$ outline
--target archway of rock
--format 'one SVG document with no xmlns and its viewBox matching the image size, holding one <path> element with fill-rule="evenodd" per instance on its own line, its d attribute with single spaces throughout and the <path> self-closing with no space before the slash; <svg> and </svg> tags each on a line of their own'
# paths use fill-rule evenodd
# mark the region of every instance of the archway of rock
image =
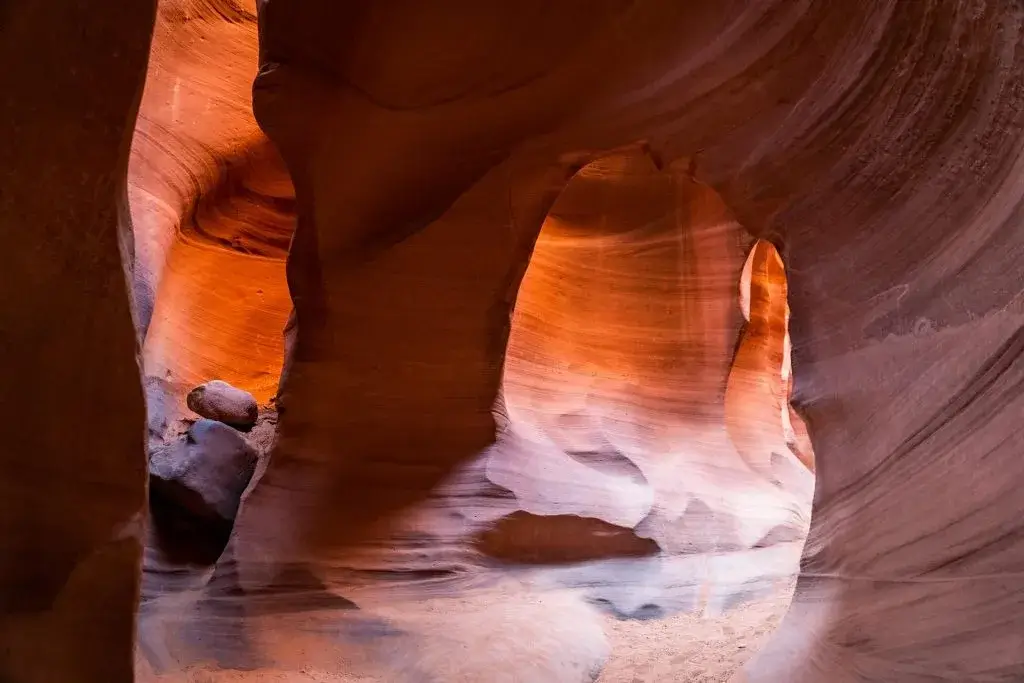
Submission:
<svg viewBox="0 0 1024 683">
<path fill-rule="evenodd" d="M 396 562 L 411 576 L 443 576 L 450 594 L 464 590 L 466 581 L 437 557 L 419 558 L 423 537 L 489 578 L 529 572 L 550 589 L 543 599 L 565 602 L 561 622 L 599 643 L 610 628 L 640 634 L 649 619 L 673 619 L 671 648 L 702 641 L 701 628 L 728 623 L 741 608 L 751 628 L 760 628 L 783 611 L 807 522 L 812 475 L 787 454 L 785 382 L 785 284 L 779 256 L 767 242 L 755 245 L 712 190 L 692 180 L 685 167 L 659 168 L 637 147 L 588 164 L 570 180 L 546 219 L 518 297 L 508 349 L 502 405 L 508 417 L 498 443 L 397 524 L 396 538 L 379 539 L 390 550 L 354 560 L 375 571 L 359 585 L 332 584 L 335 593 L 380 596 L 379 576 L 395 577 Z M 283 351 L 280 333 L 290 310 L 284 260 L 294 218 L 293 191 L 283 164 L 252 118 L 249 97 L 255 66 L 255 21 L 250 7 L 232 20 L 189 10 L 190 2 L 163 2 L 129 171 L 136 242 L 135 281 L 147 374 L 170 386 L 150 393 L 151 417 L 157 394 L 169 400 L 161 417 L 174 422 L 185 389 L 211 378 L 226 379 L 268 402 L 276 389 Z M 227 615 L 160 606 L 162 597 L 199 581 L 147 547 L 140 639 L 149 666 L 183 669 L 202 655 L 182 643 L 199 634 L 216 658 L 246 658 L 241 641 L 211 637 L 225 629 L 252 630 L 235 593 L 218 598 L 240 610 Z M 554 617 L 547 608 L 532 607 L 533 592 L 485 596 L 502 618 L 517 611 L 545 620 Z M 601 681 L 628 679 L 621 655 L 660 660 L 658 652 L 631 652 L 636 640 L 618 644 Z M 465 626 L 477 616 L 456 612 L 442 628 L 475 639 Z M 442 646 L 405 643 L 415 660 L 446 653 Z M 404 605 L 410 630 L 422 628 L 423 601 Z M 602 623 L 585 604 L 563 592 L 581 590 L 610 620 Z M 287 636 L 269 658 L 278 664 L 292 656 Z M 212 60 L 225 66 L 217 79 L 204 78 L 202 66 Z M 278 601 L 299 622 L 308 616 L 285 596 Z M 267 632 L 284 634 L 289 619 L 279 616 Z M 168 619 L 189 635 L 168 636 Z M 531 657 L 531 643 L 515 644 Z"/>
<path fill-rule="evenodd" d="M 262 119 L 302 183 L 303 234 L 291 270 L 299 294 L 295 319 L 311 314 L 318 347 L 290 366 L 277 472 L 279 493 L 248 507 L 255 570 L 223 590 L 214 610 L 262 584 L 259 569 L 297 546 L 327 568 L 385 513 L 433 494 L 441 477 L 489 448 L 511 302 L 509 290 L 572 163 L 561 152 L 611 149 L 633 140 L 651 140 L 666 161 L 686 156 L 750 229 L 786 245 L 797 402 L 820 457 L 814 523 L 805 549 L 799 597 L 768 652 L 748 672 L 750 681 L 939 680 L 1024 680 L 1020 648 L 1003 647 L 1021 631 L 1020 538 L 1021 289 L 1015 259 L 1023 251 L 1021 166 L 1020 7 L 1015 3 L 605 2 L 463 4 L 450 14 L 415 2 L 365 12 L 328 1 L 262 3 L 263 68 L 253 90 Z M 3 125 L 4 330 L 9 376 L 5 414 L 16 417 L 2 448 L 3 480 L 1 679 L 130 681 L 146 474 L 139 427 L 143 417 L 129 298 L 122 292 L 127 239 L 124 173 L 156 3 L 4 2 L 0 41 L 7 57 Z M 592 683 L 606 659 L 606 628 L 571 591 L 537 600 L 520 592 L 418 607 L 418 624 L 400 607 L 350 600 L 344 630 L 356 652 L 390 656 L 405 668 L 387 681 L 526 679 Z M 298 280 L 317 255 L 313 235 L 341 239 L 371 231 L 406 236 L 410 220 L 424 230 L 402 244 L 368 245 L 379 267 L 352 278 L 348 259 Z M 244 36 L 249 64 L 256 38 L 250 0 L 170 0 L 194 38 L 204 13 Z M 774 455 L 767 460 L 736 431 L 749 363 L 727 381 L 722 434 L 752 475 L 775 475 Z M 479 578 L 480 556 L 410 533 L 405 560 L 432 554 Z M 237 654 L 244 642 L 221 629 L 176 640 L 139 628 L 139 644 L 200 643 L 215 655 Z M 148 624 L 171 629 L 185 618 L 184 598 L 173 596 Z M 156 191 L 152 208 L 174 227 L 187 213 L 171 194 Z M 139 292 L 152 293 L 165 259 L 142 257 Z M 320 648 L 294 648 L 293 670 L 270 678 L 296 681 Z M 295 492 L 308 492 L 303 539 L 291 536 Z M 622 535 L 662 543 L 648 515 Z M 234 66 L 213 60 L 192 78 L 219 82 Z M 481 504 L 465 523 L 490 524 L 494 508 Z M 620 613 L 654 617 L 659 605 L 644 601 Z M 262 611 L 270 645 L 283 617 Z M 667 572 L 664 582 L 679 586 L 697 573 Z M 503 488 L 485 502 L 527 499 Z M 577 461 L 594 464 L 593 450 L 574 448 Z M 654 678 L 675 681 L 687 673 L 662 670 Z M 574 566 L 577 588 L 594 585 Z M 308 609 L 295 620 L 324 623 Z M 431 524 L 457 515 L 441 507 Z M 257 658 L 250 679 L 266 678 Z M 251 654 L 270 650 L 253 637 Z M 349 660 L 325 662 L 334 673 Z"/>
<path fill-rule="evenodd" d="M 593 600 L 621 620 L 674 619 L 668 650 L 684 639 L 697 642 L 731 619 L 748 628 L 763 628 L 784 612 L 809 518 L 814 465 L 801 423 L 788 407 L 788 311 L 782 261 L 772 244 L 750 239 L 713 190 L 694 181 L 684 168 L 659 169 L 642 150 L 610 155 L 587 165 L 571 180 L 545 220 L 517 299 L 504 379 L 505 431 L 488 464 L 489 479 L 513 491 L 522 510 L 515 534 L 491 541 L 492 553 L 522 562 L 619 559 L 654 553 L 659 569 L 640 581 L 619 579 L 611 568 L 588 588 Z M 663 580 L 674 571 L 687 578 L 670 588 Z M 615 680 L 617 661 L 614 657 L 605 680 Z"/>
</svg>

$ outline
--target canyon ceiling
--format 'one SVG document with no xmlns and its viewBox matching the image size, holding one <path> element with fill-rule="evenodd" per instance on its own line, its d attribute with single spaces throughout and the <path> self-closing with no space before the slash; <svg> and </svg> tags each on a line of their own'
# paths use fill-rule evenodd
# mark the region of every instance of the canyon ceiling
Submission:
<svg viewBox="0 0 1024 683">
<path fill-rule="evenodd" d="M 1024 680 L 1024 437 L 1023 286 L 1016 270 L 1024 257 L 1024 7 L 1008 0 L 824 1 L 514 0 L 509 1 L 160 0 L 104 6 L 73 0 L 0 4 L 0 53 L 3 57 L 0 160 L 0 342 L 5 350 L 0 490 L 0 680 L 18 683 L 180 681 L 227 672 L 323 672 L 350 677 L 266 680 L 601 682 L 610 647 L 600 614 L 635 623 L 698 610 L 722 613 L 797 579 L 783 623 L 734 680 L 779 683 Z M 209 421 L 190 426 L 188 390 L 214 378 L 250 391 L 262 407 L 256 425 L 235 441 L 259 463 L 226 534 L 205 557 L 172 546 L 148 511 L 147 453 L 183 442 L 202 450 Z"/>
</svg>

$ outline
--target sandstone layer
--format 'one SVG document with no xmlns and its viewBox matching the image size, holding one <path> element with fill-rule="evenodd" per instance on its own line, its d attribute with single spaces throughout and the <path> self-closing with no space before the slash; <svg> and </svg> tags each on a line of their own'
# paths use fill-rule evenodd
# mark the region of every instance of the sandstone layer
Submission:
<svg viewBox="0 0 1024 683">
<path fill-rule="evenodd" d="M 132 340 L 142 343 L 145 373 L 168 385 L 170 407 L 194 384 L 222 378 L 280 410 L 275 446 L 264 451 L 221 558 L 178 567 L 148 547 L 138 625 L 139 677 L 181 679 L 191 669 L 295 672 L 311 668 L 368 681 L 595 680 L 610 657 L 600 614 L 641 622 L 683 612 L 726 611 L 799 575 L 792 607 L 771 642 L 747 666 L 747 681 L 807 683 L 1022 679 L 1020 647 L 1019 363 L 1023 292 L 1015 270 L 1021 250 L 1022 55 L 1017 48 L 1024 12 L 1015 2 L 665 2 L 612 0 L 397 3 L 174 0 L 152 7 L 84 10 L 72 1 L 42 9 L 18 0 L 0 9 L 0 48 L 15 66 L 4 75 L 2 228 L 9 245 L 0 313 L 12 380 L 3 400 L 20 428 L 0 449 L 7 476 L 0 502 L 0 678 L 129 681 L 140 542 L 133 521 L 145 502 L 142 397 Z M 813 467 L 815 491 L 807 544 L 802 544 Z"/>
</svg>

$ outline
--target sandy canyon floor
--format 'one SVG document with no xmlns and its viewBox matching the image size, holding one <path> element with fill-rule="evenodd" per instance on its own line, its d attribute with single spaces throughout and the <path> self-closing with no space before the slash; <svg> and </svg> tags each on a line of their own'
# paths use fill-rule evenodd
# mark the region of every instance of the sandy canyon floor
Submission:
<svg viewBox="0 0 1024 683">
<path fill-rule="evenodd" d="M 755 601 L 735 607 L 722 614 L 683 613 L 652 620 L 621 620 L 606 614 L 595 620 L 583 617 L 576 625 L 563 619 L 545 623 L 538 620 L 546 609 L 564 603 L 563 617 L 579 612 L 570 595 L 552 594 L 536 600 L 524 600 L 522 596 L 491 596 L 508 601 L 503 606 L 474 604 L 470 599 L 457 606 L 446 599 L 426 601 L 404 616 L 439 627 L 432 637 L 421 639 L 424 650 L 388 659 L 398 667 L 393 670 L 368 661 L 389 649 L 386 633 L 376 643 L 366 642 L 366 653 L 339 652 L 336 642 L 326 645 L 316 637 L 265 644 L 282 666 L 249 671 L 220 671 L 201 666 L 178 672 L 156 675 L 140 662 L 140 683 L 385 683 L 415 680 L 434 683 L 556 683 L 579 680 L 573 659 L 585 663 L 595 653 L 587 652 L 586 642 L 595 640 L 594 628 L 602 630 L 608 649 L 596 683 L 726 683 L 759 650 L 780 622 L 791 600 L 791 583 Z M 564 630 L 578 629 L 580 637 L 567 652 L 545 648 L 544 634 Z M 458 613 L 461 631 L 443 627 L 443 622 Z M 377 610 L 378 614 L 404 611 L 399 607 Z M 479 657 L 481 647 L 492 651 Z M 409 675 L 412 668 L 419 670 L 419 675 Z M 480 667 L 497 667 L 487 672 Z"/>
<path fill-rule="evenodd" d="M 217 583 L 211 561 L 185 563 L 170 556 L 168 545 L 154 535 L 147 546 L 139 624 L 138 683 L 707 683 L 728 681 L 757 652 L 780 621 L 790 603 L 803 537 L 749 550 L 710 552 L 659 552 L 653 555 L 569 561 L 557 554 L 568 544 L 608 543 L 607 528 L 559 533 L 553 546 L 544 516 L 528 538 L 531 558 L 540 557 L 547 563 L 500 561 L 473 546 L 471 530 L 508 515 L 521 504 L 515 496 L 495 496 L 480 461 L 441 490 L 370 548 L 308 565 L 290 593 L 253 594 Z M 262 421 L 246 438 L 265 457 L 274 434 L 274 419 Z M 219 559 L 219 566 L 246 570 L 229 551 Z M 516 538 L 506 536 L 503 552 L 521 552 Z M 269 539 L 288 533 L 285 527 L 259 529 Z M 698 532 L 680 526 L 681 535 Z"/>
</svg>

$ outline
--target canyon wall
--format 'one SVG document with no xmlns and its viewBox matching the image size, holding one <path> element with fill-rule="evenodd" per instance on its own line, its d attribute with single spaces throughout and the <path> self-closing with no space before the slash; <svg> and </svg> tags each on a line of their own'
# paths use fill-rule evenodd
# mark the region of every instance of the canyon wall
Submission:
<svg viewBox="0 0 1024 683">
<path fill-rule="evenodd" d="M 129 195 L 135 232 L 136 264 L 133 287 L 144 344 L 145 373 L 169 384 L 178 399 L 191 387 L 214 377 L 250 390 L 264 403 L 275 393 L 283 355 L 282 333 L 291 307 L 283 266 L 294 225 L 294 194 L 286 171 L 275 149 L 260 130 L 252 114 L 251 89 L 258 65 L 255 2 L 247 1 L 165 0 L 159 4 L 145 89 L 129 165 Z"/>
<path fill-rule="evenodd" d="M 143 395 L 138 370 L 138 351 L 127 287 L 133 262 L 125 179 L 129 147 L 145 74 L 155 3 L 131 3 L 108 15 L 76 1 L 45 4 L 15 0 L 0 7 L 0 52 L 7 67 L 0 79 L 3 95 L 0 107 L 0 237 L 5 243 L 4 265 L 0 267 L 0 342 L 5 360 L 0 405 L 7 424 L 0 451 L 0 680 L 21 682 L 133 680 L 135 623 L 146 484 Z"/>
<path fill-rule="evenodd" d="M 793 605 L 775 638 L 747 669 L 749 681 L 1019 680 L 1018 469 L 1020 254 L 1021 7 L 1012 2 L 563 2 L 452 3 L 440 11 L 410 0 L 391 4 L 263 1 L 256 7 L 192 1 L 98 13 L 63 1 L 64 29 L 24 1 L 0 9 L 2 44 L 11 65 L 39 59 L 6 75 L 3 213 L 13 266 L 4 272 L 4 338 L 16 354 L 6 414 L 23 417 L 4 454 L 2 675 L 19 680 L 128 680 L 140 539 L 134 522 L 144 500 L 143 420 L 133 340 L 144 339 L 145 372 L 182 386 L 218 375 L 271 398 L 283 353 L 279 439 L 259 482 L 247 492 L 226 555 L 185 594 L 158 600 L 140 622 L 142 646 L 162 618 L 164 665 L 211 659 L 221 667 L 302 666 L 310 651 L 338 653 L 369 633 L 399 633 L 369 657 L 399 679 L 450 674 L 451 653 L 477 637 L 481 654 L 458 673 L 470 679 L 518 662 L 537 680 L 593 680 L 607 649 L 584 600 L 634 620 L 707 597 L 707 584 L 733 587 L 779 577 L 796 540 L 730 565 L 718 545 L 730 534 L 751 554 L 785 517 L 740 514 L 747 492 L 771 491 L 772 509 L 784 511 L 796 456 L 816 468 L 813 513 Z M 789 338 L 780 263 L 765 244 L 752 253 L 746 322 L 738 291 L 749 243 L 738 226 L 777 247 L 785 266 Z M 128 145 L 154 23 L 154 50 L 129 167 Z M 299 635 L 320 608 L 351 631 Z M 575 568 L 538 572 L 522 568 L 554 561 L 539 550 L 570 553 Z M 500 613 L 546 629 L 487 631 Z M 654 584 L 686 588 L 668 600 L 636 598 Z M 689 509 L 706 524 L 679 536 Z M 127 173 L 132 204 L 133 245 L 122 183 Z M 125 277 L 130 278 L 137 328 L 133 337 Z M 68 480 L 68 452 L 87 483 Z M 783 404 L 789 392 L 808 432 Z M 630 308 L 638 302 L 673 301 L 673 307 Z M 73 408 L 53 417 L 52 396 Z M 688 552 L 695 538 L 717 550 Z M 244 105 L 252 78 L 254 118 Z"/>
<path fill-rule="evenodd" d="M 327 6 L 289 7 L 271 2 L 264 7 L 264 66 L 256 87 L 256 114 L 289 163 L 299 196 L 299 232 L 313 232 L 295 257 L 298 329 L 295 364 L 284 385 L 293 417 L 282 422 L 282 452 L 297 457 L 279 487 L 294 491 L 309 460 L 332 469 L 309 498 L 310 512 L 329 499 L 330 479 L 363 491 L 385 486 L 384 470 L 359 464 L 399 457 L 408 484 L 360 509 L 345 528 L 312 529 L 303 549 L 343 547 L 385 509 L 407 504 L 449 467 L 487 444 L 509 302 L 507 275 L 524 267 L 513 242 L 479 244 L 486 221 L 472 235 L 453 232 L 460 209 L 487 196 L 516 210 L 528 240 L 552 191 L 527 194 L 515 186 L 546 167 L 556 174 L 565 155 L 646 140 L 664 164 L 689 158 L 697 178 L 715 188 L 740 224 L 780 245 L 788 268 L 795 397 L 814 443 L 817 477 L 814 517 L 795 605 L 778 638 L 750 670 L 762 680 L 870 680 L 896 672 L 908 681 L 954 670 L 966 678 L 1015 675 L 1022 663 L 982 626 L 1013 631 L 1013 619 L 985 611 L 1013 587 L 1016 508 L 1008 497 L 1016 443 L 1005 422 L 1016 411 L 1004 388 L 1012 385 L 1018 287 L 1010 263 L 1020 241 L 1015 216 L 1019 64 L 1012 46 L 1021 10 L 1010 3 L 887 3 L 871 6 L 793 3 L 667 7 L 654 3 L 581 9 L 557 54 L 531 53 L 515 28 L 527 10 L 510 8 L 485 60 L 458 37 L 473 11 L 448 24 L 408 9 L 408 22 L 383 22 L 371 8 L 342 16 Z M 421 285 L 386 314 L 348 307 L 372 263 L 375 291 L 415 281 Z M 447 316 L 426 317 L 428 281 L 446 294 L 472 288 L 472 300 Z M 460 45 L 443 65 L 413 66 L 388 45 L 429 53 Z M 359 48 L 341 54 L 322 36 L 332 24 L 360 36 Z M 319 461 L 330 442 L 354 453 L 344 468 Z M 430 416 L 419 429 L 397 431 L 390 421 L 399 413 Z M 387 342 L 373 350 L 340 332 L 355 327 Z M 562 15 L 531 17 L 531 30 L 562 31 Z M 313 369 L 319 357 L 343 360 L 336 379 Z M 356 415 L 344 398 L 357 392 L 376 397 Z M 473 246 L 474 257 L 441 260 L 449 245 Z M 362 163 L 361 183 L 342 183 L 343 170 Z M 979 475 L 980 459 L 998 463 L 999 477 Z M 323 411 L 347 415 L 325 431 Z M 369 358 L 386 349 L 386 367 Z"/>
</svg>

